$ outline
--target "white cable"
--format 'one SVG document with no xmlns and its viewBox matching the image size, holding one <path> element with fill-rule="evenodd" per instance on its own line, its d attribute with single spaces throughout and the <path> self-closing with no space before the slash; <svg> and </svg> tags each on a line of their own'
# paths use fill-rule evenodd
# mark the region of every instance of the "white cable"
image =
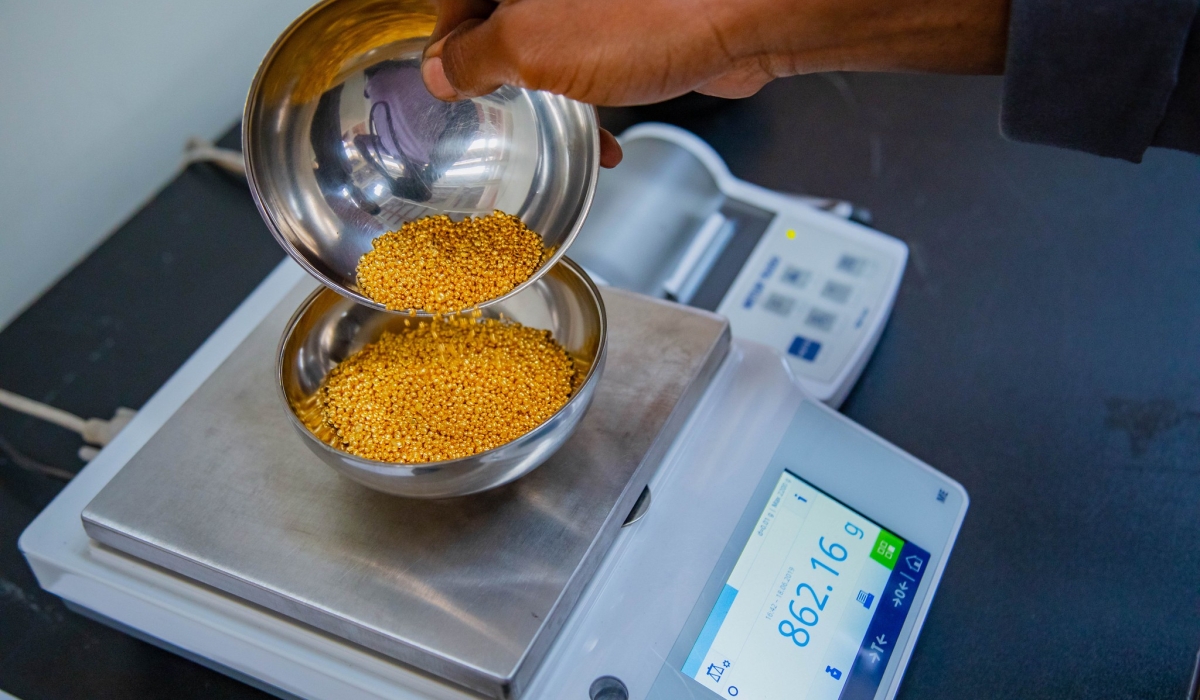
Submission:
<svg viewBox="0 0 1200 700">
<path fill-rule="evenodd" d="M 82 418 L 70 413 L 7 391 L 0 388 L 0 404 L 13 410 L 53 423 L 82 435 L 87 422 Z"/>
<path fill-rule="evenodd" d="M 106 445 L 136 416 L 136 411 L 125 407 L 118 408 L 113 417 L 107 420 L 96 418 L 84 419 L 70 413 L 7 391 L 0 388 L 0 404 L 11 409 L 55 424 L 80 434 L 88 444 L 102 446 Z"/>
<path fill-rule="evenodd" d="M 241 151 L 220 148 L 205 140 L 198 137 L 193 137 L 186 142 L 184 153 L 184 166 L 194 163 L 209 162 L 231 173 L 243 176 L 246 174 L 244 157 Z"/>
</svg>

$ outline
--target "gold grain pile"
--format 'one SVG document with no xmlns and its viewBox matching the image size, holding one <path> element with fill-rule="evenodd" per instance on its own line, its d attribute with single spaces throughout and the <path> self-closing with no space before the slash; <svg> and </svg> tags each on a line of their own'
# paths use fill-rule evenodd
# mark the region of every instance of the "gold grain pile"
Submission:
<svg viewBox="0 0 1200 700">
<path fill-rule="evenodd" d="M 482 452 L 512 441 L 535 428 L 564 406 L 574 391 L 576 375 L 575 363 L 548 332 L 502 321 L 458 317 L 428 321 L 396 333 L 387 333 L 334 368 L 316 395 L 315 413 L 321 424 L 317 434 L 343 450 L 364 458 L 395 463 L 421 463 L 459 458 Z"/>
<path fill-rule="evenodd" d="M 518 217 L 496 211 L 487 216 L 469 217 L 457 223 L 444 215 L 430 216 L 405 224 L 398 230 L 381 235 L 373 241 L 373 249 L 362 256 L 357 267 L 358 285 L 366 296 L 392 310 L 422 310 L 433 313 L 460 311 L 501 296 L 530 278 L 543 260 L 543 244 L 540 236 L 526 227 Z"/>
</svg>

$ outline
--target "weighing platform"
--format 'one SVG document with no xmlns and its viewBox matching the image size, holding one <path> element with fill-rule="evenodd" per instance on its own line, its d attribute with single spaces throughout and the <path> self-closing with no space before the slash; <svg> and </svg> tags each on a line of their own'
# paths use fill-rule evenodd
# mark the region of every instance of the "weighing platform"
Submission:
<svg viewBox="0 0 1200 700">
<path fill-rule="evenodd" d="M 726 276 L 721 315 L 610 287 L 603 291 L 610 327 L 608 361 L 592 407 L 569 443 L 531 475 L 492 492 L 441 502 L 419 502 L 375 493 L 335 475 L 294 436 L 274 385 L 273 352 L 288 316 L 315 284 L 294 262 L 284 262 L 152 399 L 133 422 L 32 524 L 19 543 L 42 585 L 82 612 L 284 697 L 679 699 L 717 697 L 887 698 L 894 696 L 968 505 L 962 487 L 823 406 L 845 396 L 878 338 L 904 267 L 900 243 L 730 178 L 723 171 L 696 228 L 680 229 L 648 277 L 623 284 L 681 299 Z M 651 152 L 666 143 L 698 153 L 686 134 L 641 132 Z M 811 309 L 838 303 L 865 310 L 813 325 Z M 603 247 L 580 239 L 580 261 L 594 269 L 611 260 Z M 768 298 L 806 287 L 812 297 L 763 310 Z M 876 280 L 829 297 L 830 281 Z M 600 225 L 619 200 L 597 200 Z M 684 153 L 669 151 L 664 162 L 679 173 Z M 836 364 L 805 374 L 819 356 Z M 627 133 L 627 154 L 640 152 Z"/>
<path fill-rule="evenodd" d="M 293 310 L 316 285 L 303 282 L 282 301 L 83 512 L 84 528 L 95 540 L 489 695 L 515 694 L 522 690 L 581 590 L 729 348 L 728 322 L 719 317 L 606 287 L 604 298 L 611 324 L 607 367 L 585 420 L 563 448 L 525 479 L 478 496 L 428 502 L 383 495 L 344 479 L 315 457 L 293 433 L 275 384 L 274 349 Z"/>
</svg>

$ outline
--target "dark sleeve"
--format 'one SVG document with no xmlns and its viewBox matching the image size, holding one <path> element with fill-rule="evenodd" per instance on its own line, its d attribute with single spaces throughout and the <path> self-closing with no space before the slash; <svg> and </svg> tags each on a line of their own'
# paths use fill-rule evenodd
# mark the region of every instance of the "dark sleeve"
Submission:
<svg viewBox="0 0 1200 700">
<path fill-rule="evenodd" d="M 1008 51 L 1001 122 L 1003 134 L 1016 140 L 1059 146 L 1139 162 L 1146 148 L 1157 145 L 1200 153 L 1200 0 L 1012 0 Z"/>
</svg>

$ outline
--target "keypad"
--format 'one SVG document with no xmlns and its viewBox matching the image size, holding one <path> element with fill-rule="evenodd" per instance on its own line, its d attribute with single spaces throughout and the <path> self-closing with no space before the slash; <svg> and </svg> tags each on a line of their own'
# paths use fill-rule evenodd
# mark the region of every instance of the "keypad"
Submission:
<svg viewBox="0 0 1200 700">
<path fill-rule="evenodd" d="M 896 265 L 889 256 L 853 235 L 841 235 L 839 223 L 826 226 L 814 219 L 811 226 L 797 226 L 790 222 L 775 222 L 758 246 L 717 310 L 729 316 L 735 335 L 758 340 L 785 352 L 794 369 L 807 379 L 831 383 L 845 367 L 846 360 L 858 349 L 882 298 Z"/>
</svg>

